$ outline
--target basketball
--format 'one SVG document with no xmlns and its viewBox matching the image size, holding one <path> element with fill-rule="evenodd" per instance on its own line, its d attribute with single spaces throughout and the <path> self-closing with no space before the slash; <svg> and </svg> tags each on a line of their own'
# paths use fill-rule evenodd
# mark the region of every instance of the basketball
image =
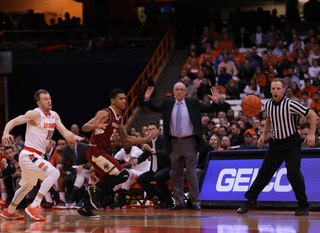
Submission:
<svg viewBox="0 0 320 233">
<path fill-rule="evenodd" d="M 241 108 L 243 113 L 249 116 L 254 116 L 258 114 L 261 110 L 262 106 L 262 102 L 261 102 L 260 98 L 254 95 L 247 95 L 243 100 L 242 98 L 241 104 Z"/>
</svg>

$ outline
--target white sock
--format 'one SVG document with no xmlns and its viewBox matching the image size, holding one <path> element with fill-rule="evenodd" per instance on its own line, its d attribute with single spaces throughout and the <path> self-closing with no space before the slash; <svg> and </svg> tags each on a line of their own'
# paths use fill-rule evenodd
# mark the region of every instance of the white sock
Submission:
<svg viewBox="0 0 320 233">
<path fill-rule="evenodd" d="M 37 196 L 36 196 L 35 200 L 32 202 L 31 207 L 32 208 L 38 207 L 40 205 L 43 198 L 41 198 Z"/>
<path fill-rule="evenodd" d="M 7 193 L 2 192 L 4 193 L 0 194 L 2 195 L 2 200 L 6 201 L 7 199 Z"/>
<path fill-rule="evenodd" d="M 53 203 L 52 197 L 50 192 L 48 192 L 45 196 L 45 200 L 50 203 Z"/>
<path fill-rule="evenodd" d="M 65 193 L 66 192 L 59 192 L 59 196 L 60 200 L 66 202 Z"/>
</svg>

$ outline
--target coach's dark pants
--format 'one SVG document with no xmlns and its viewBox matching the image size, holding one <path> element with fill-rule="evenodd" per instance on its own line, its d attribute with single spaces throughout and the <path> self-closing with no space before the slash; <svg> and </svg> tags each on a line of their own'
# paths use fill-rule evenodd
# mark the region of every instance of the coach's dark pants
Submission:
<svg viewBox="0 0 320 233">
<path fill-rule="evenodd" d="M 248 200 L 252 201 L 256 201 L 258 198 L 258 196 L 269 182 L 275 173 L 279 168 L 285 160 L 287 171 L 287 177 L 292 187 L 296 197 L 299 207 L 308 207 L 307 197 L 305 193 L 305 184 L 303 176 L 300 170 L 301 162 L 301 136 L 297 133 L 286 139 L 282 140 L 274 140 L 270 139 L 269 148 L 265 156 L 263 163 L 255 180 L 248 191 L 246 192 L 245 196 Z"/>
</svg>

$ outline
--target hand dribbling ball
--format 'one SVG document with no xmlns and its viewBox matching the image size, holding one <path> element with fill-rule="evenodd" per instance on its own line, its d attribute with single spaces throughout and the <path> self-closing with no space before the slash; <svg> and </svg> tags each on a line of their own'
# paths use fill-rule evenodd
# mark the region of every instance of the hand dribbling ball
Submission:
<svg viewBox="0 0 320 233">
<path fill-rule="evenodd" d="M 259 97 L 258 97 L 254 95 L 247 95 L 243 100 L 242 98 L 241 104 L 241 108 L 243 113 L 249 116 L 254 116 L 260 113 L 262 107 L 262 103 Z"/>
</svg>

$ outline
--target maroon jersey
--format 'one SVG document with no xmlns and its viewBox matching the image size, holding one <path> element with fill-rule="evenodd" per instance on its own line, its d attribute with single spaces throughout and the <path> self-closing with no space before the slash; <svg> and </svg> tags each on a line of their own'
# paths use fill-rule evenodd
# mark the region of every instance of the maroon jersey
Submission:
<svg viewBox="0 0 320 233">
<path fill-rule="evenodd" d="M 95 145 L 105 150 L 106 151 L 110 149 L 112 136 L 113 138 L 115 134 L 116 134 L 120 124 L 122 123 L 122 117 L 121 115 L 117 115 L 110 105 L 110 107 L 103 109 L 103 111 L 107 111 L 109 114 L 109 120 L 106 127 L 103 129 L 95 129 L 92 134 L 91 136 L 90 143 Z"/>
</svg>

